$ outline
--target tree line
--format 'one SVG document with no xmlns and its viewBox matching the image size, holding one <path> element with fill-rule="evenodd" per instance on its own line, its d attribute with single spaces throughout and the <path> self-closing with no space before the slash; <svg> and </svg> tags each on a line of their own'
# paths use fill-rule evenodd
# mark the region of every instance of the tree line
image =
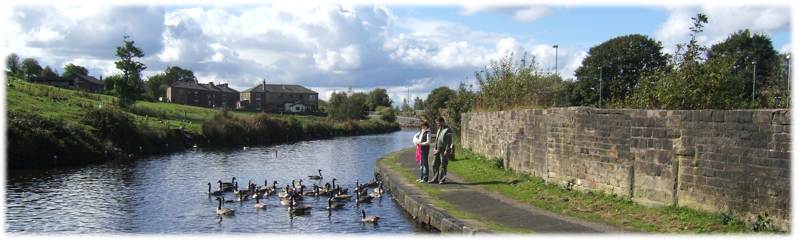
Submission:
<svg viewBox="0 0 800 241">
<path fill-rule="evenodd" d="M 602 108 L 683 109 L 787 108 L 790 99 L 789 78 L 790 54 L 779 54 L 772 46 L 772 41 L 768 36 L 745 29 L 732 33 L 722 42 L 708 46 L 701 45 L 697 39 L 710 19 L 701 12 L 692 18 L 693 23 L 688 42 L 678 44 L 674 53 L 664 53 L 661 43 L 641 34 L 632 34 L 612 38 L 591 48 L 574 75 L 576 79 L 565 79 L 554 73 L 548 73 L 538 68 L 535 57 L 524 54 L 517 59 L 513 52 L 499 59 L 492 60 L 487 67 L 474 73 L 478 88 L 463 83 L 455 90 L 444 87 L 433 89 L 424 102 L 425 118 L 431 120 L 439 115 L 445 115 L 452 128 L 460 132 L 460 113 L 472 111 L 493 111 L 523 108 L 541 108 L 571 106 L 586 106 Z"/>
</svg>

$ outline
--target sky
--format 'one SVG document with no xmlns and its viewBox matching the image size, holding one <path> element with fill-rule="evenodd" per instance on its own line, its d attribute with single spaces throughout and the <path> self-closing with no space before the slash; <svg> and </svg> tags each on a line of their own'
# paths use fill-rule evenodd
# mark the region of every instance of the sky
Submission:
<svg viewBox="0 0 800 241">
<path fill-rule="evenodd" d="M 665 53 L 673 53 L 676 44 L 688 41 L 691 17 L 700 12 L 707 14 L 710 19 L 699 39 L 700 43 L 708 46 L 721 41 L 737 30 L 746 29 L 769 36 L 775 49 L 783 53 L 790 51 L 791 9 L 789 5 L 684 5 L 680 6 L 638 5 L 491 5 L 489 1 L 476 5 L 346 4 L 258 5 L 250 3 L 242 5 L 181 4 L 165 5 L 151 2 L 146 4 L 113 6 L 96 3 L 81 5 L 27 5 L 18 3 L 2 8 L 3 54 L 15 53 L 24 58 L 30 57 L 61 72 L 64 65 L 71 63 L 86 67 L 94 77 L 122 73 L 114 67 L 115 48 L 121 44 L 123 35 L 129 35 L 146 54 L 140 61 L 146 64 L 145 77 L 161 72 L 169 65 L 193 70 L 200 82 L 228 83 L 240 92 L 265 80 L 270 83 L 303 85 L 320 93 L 320 99 L 327 100 L 332 91 L 386 89 L 396 105 L 408 96 L 424 98 L 432 89 L 442 86 L 456 88 L 460 82 L 474 84 L 474 71 L 482 70 L 492 61 L 511 53 L 533 55 L 541 71 L 555 71 L 556 52 L 552 45 L 558 45 L 558 74 L 571 79 L 590 48 L 614 37 L 630 34 L 643 34 L 661 42 Z"/>
</svg>

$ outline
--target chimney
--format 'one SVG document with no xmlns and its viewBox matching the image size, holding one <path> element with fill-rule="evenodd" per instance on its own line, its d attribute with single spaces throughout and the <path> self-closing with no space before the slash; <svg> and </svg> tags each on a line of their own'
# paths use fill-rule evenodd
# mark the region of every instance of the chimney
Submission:
<svg viewBox="0 0 800 241">
<path fill-rule="evenodd" d="M 212 87 L 214 87 L 213 81 L 209 82 L 208 81 L 208 85 Z"/>
<path fill-rule="evenodd" d="M 224 84 L 219 84 L 218 86 L 222 87 L 226 87 L 229 85 L 226 83 Z"/>
<path fill-rule="evenodd" d="M 262 79 L 262 89 L 265 93 L 266 91 L 266 84 L 265 79 Z"/>
</svg>

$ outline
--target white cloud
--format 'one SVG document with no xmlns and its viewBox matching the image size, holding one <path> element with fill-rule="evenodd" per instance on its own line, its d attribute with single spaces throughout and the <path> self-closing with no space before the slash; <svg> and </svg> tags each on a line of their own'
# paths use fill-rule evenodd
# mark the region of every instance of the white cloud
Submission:
<svg viewBox="0 0 800 241">
<path fill-rule="evenodd" d="M 160 8 L 124 7 L 48 8 L 43 10 L 27 7 L 16 8 L 8 15 L 10 36 L 20 36 L 9 41 L 10 50 L 24 57 L 34 57 L 46 64 L 60 67 L 69 62 L 86 66 L 91 74 L 107 76 L 118 72 L 114 67 L 113 49 L 120 44 L 122 33 L 131 34 L 137 45 L 145 50 L 146 77 L 159 72 L 169 66 L 178 66 L 192 70 L 201 82 L 228 82 L 234 88 L 241 90 L 251 87 L 265 79 L 272 83 L 301 84 L 320 92 L 323 100 L 334 90 L 386 88 L 396 103 L 400 103 L 408 91 L 414 96 L 424 97 L 431 89 L 441 86 L 457 87 L 459 82 L 472 80 L 474 71 L 482 69 L 493 59 L 497 59 L 511 52 L 518 53 L 527 52 L 549 60 L 553 55 L 550 45 L 527 43 L 503 33 L 477 31 L 465 25 L 441 20 L 401 18 L 385 7 L 356 7 L 329 5 L 305 5 L 301 6 L 279 6 L 240 8 L 177 7 L 167 12 Z M 578 51 L 566 47 L 559 50 L 559 62 L 570 63 L 581 57 Z M 561 73 L 571 73 L 570 65 L 559 66 Z M 542 66 L 550 66 L 548 61 L 541 61 Z"/>
<path fill-rule="evenodd" d="M 463 5 L 459 11 L 459 14 L 465 16 L 469 16 L 481 11 L 486 11 L 503 13 L 511 16 L 515 20 L 521 22 L 532 22 L 550 14 L 550 8 L 542 6 L 520 6 L 516 5 L 510 6 L 499 5 L 483 2 L 477 2 L 469 1 Z"/>
<path fill-rule="evenodd" d="M 549 8 L 541 7 L 528 7 L 528 8 L 520 10 L 515 11 L 513 17 L 516 20 L 522 22 L 531 22 L 536 20 L 542 17 L 549 15 L 550 12 Z"/>
<path fill-rule="evenodd" d="M 708 16 L 709 22 L 705 25 L 704 30 L 698 37 L 699 43 L 708 46 L 723 41 L 731 34 L 739 30 L 745 29 L 749 29 L 753 32 L 760 33 L 788 30 L 791 18 L 790 9 L 783 7 L 727 6 L 705 6 L 700 8 L 686 7 L 673 8 L 669 9 L 670 14 L 668 18 L 654 34 L 655 38 L 662 42 L 667 52 L 674 52 L 675 45 L 679 43 L 684 43 L 688 41 L 692 19 L 698 13 L 703 13 Z"/>
</svg>

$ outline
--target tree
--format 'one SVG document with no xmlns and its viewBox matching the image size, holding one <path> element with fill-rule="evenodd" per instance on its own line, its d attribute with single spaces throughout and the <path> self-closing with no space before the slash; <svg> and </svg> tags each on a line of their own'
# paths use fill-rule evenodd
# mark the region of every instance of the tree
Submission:
<svg viewBox="0 0 800 241">
<path fill-rule="evenodd" d="M 119 83 L 125 80 L 124 79 L 120 74 L 114 74 L 103 79 L 104 83 L 104 90 L 108 93 L 113 93 L 115 90 L 115 83 Z"/>
<path fill-rule="evenodd" d="M 146 89 L 146 95 L 150 97 L 156 101 L 159 97 L 163 97 L 166 93 L 166 86 L 165 82 L 167 82 L 167 75 L 163 73 L 160 73 L 149 77 L 145 83 Z"/>
<path fill-rule="evenodd" d="M 136 43 L 126 35 L 124 38 L 122 46 L 117 47 L 116 51 L 116 55 L 120 60 L 115 62 L 115 67 L 123 72 L 122 79 L 120 82 L 115 83 L 115 91 L 120 100 L 120 105 L 125 106 L 133 103 L 137 99 L 138 99 L 143 91 L 143 84 L 141 80 L 141 72 L 146 69 L 146 66 L 135 59 L 144 57 L 143 51 L 134 45 Z"/>
<path fill-rule="evenodd" d="M 369 97 L 367 94 L 360 92 L 354 93 L 349 96 L 348 99 L 347 111 L 348 115 L 351 119 L 362 119 L 366 118 L 366 115 L 369 110 L 367 105 Z"/>
<path fill-rule="evenodd" d="M 412 107 L 409 105 L 408 100 L 409 99 L 405 98 L 403 99 L 403 103 L 400 108 L 400 112 L 406 113 L 406 114 L 411 112 L 412 111 Z"/>
<path fill-rule="evenodd" d="M 379 106 L 391 107 L 392 103 L 392 101 L 389 97 L 387 93 L 387 90 L 382 88 L 377 88 L 369 92 L 368 96 L 368 100 L 367 104 L 370 110 L 375 110 Z"/>
<path fill-rule="evenodd" d="M 570 98 L 573 105 L 593 105 L 598 102 L 599 94 L 597 90 L 600 86 L 600 78 L 602 78 L 602 95 L 604 103 L 612 99 L 624 99 L 638 83 L 642 74 L 666 66 L 668 57 L 661 53 L 662 48 L 661 43 L 643 35 L 633 34 L 613 38 L 591 48 L 586 58 L 584 58 L 580 67 L 576 69 L 575 74 L 578 81 L 573 87 Z"/>
<path fill-rule="evenodd" d="M 62 77 L 68 77 L 76 74 L 87 75 L 88 75 L 88 70 L 84 67 L 79 65 L 75 65 L 71 63 L 68 64 L 64 66 L 64 70 L 62 74 Z"/>
<path fill-rule="evenodd" d="M 330 117 L 336 120 L 340 120 L 363 119 L 366 115 L 367 107 L 366 103 L 367 99 L 367 95 L 363 93 L 355 93 L 349 96 L 344 92 L 335 92 L 331 94 L 328 105 L 328 113 Z"/>
<path fill-rule="evenodd" d="M 21 70 L 24 75 L 25 78 L 29 80 L 32 78 L 37 77 L 41 74 L 43 68 L 39 65 L 38 61 L 32 58 L 24 58 L 21 65 Z"/>
<path fill-rule="evenodd" d="M 41 72 L 39 76 L 49 78 L 53 78 L 58 77 L 58 73 L 53 70 L 52 70 L 50 66 L 46 66 Z"/>
<path fill-rule="evenodd" d="M 440 109 L 446 107 L 448 102 L 455 94 L 455 92 L 447 87 L 439 87 L 431 91 L 427 98 L 425 102 L 425 106 L 426 114 L 427 119 L 432 121 L 441 115 Z"/>
<path fill-rule="evenodd" d="M 13 53 L 12 53 L 7 56 L 6 61 L 6 71 L 8 76 L 12 76 L 19 77 L 19 76 L 21 72 L 21 65 L 19 56 Z"/>
<path fill-rule="evenodd" d="M 173 82 L 179 81 L 184 82 L 197 83 L 197 79 L 194 74 L 193 71 L 176 66 L 168 66 L 164 72 L 166 76 L 165 81 L 163 84 L 168 85 L 172 85 Z"/>
<path fill-rule="evenodd" d="M 736 79 L 732 86 L 726 86 L 732 91 L 745 98 L 752 98 L 753 64 L 755 61 L 756 87 L 755 93 L 757 98 L 760 90 L 768 88 L 767 81 L 771 79 L 774 71 L 773 66 L 780 65 L 777 52 L 773 48 L 771 40 L 768 36 L 761 34 L 751 34 L 750 30 L 744 29 L 732 34 L 725 40 L 712 46 L 707 53 L 707 58 L 710 59 L 730 57 L 735 60 L 734 66 L 728 77 Z"/>
<path fill-rule="evenodd" d="M 389 107 L 383 106 L 379 106 L 376 108 L 376 112 L 378 112 L 380 116 L 381 120 L 388 122 L 395 122 L 396 120 L 396 113 L 394 109 Z"/>
<path fill-rule="evenodd" d="M 447 123 L 456 135 L 460 135 L 461 125 L 461 114 L 471 111 L 474 107 L 474 103 L 477 96 L 475 93 L 468 89 L 464 83 L 460 83 L 457 94 L 449 101 L 447 105 L 448 117 Z"/>
<path fill-rule="evenodd" d="M 416 97 L 414 98 L 413 109 L 416 110 L 423 110 L 424 108 L 424 100 L 418 97 Z"/>
</svg>

